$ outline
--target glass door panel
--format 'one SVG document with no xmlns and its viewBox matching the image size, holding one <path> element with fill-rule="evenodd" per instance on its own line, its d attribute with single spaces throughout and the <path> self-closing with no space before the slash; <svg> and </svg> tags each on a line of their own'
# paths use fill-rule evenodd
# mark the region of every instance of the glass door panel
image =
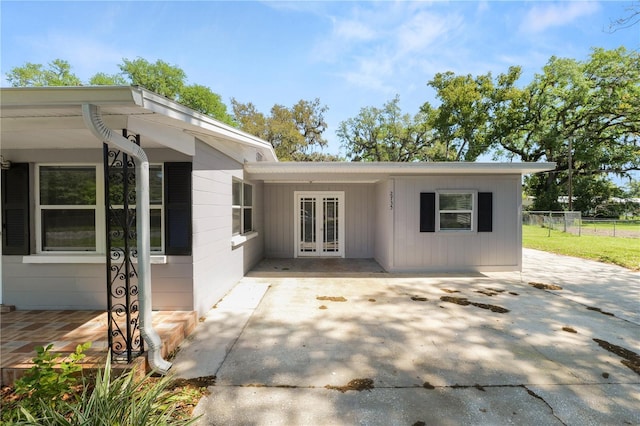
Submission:
<svg viewBox="0 0 640 426">
<path fill-rule="evenodd" d="M 305 253 L 313 253 L 317 251 L 316 234 L 317 236 L 316 227 L 316 202 L 315 198 L 304 197 L 300 201 L 300 233 L 301 239 L 299 243 L 299 251 Z"/>
<path fill-rule="evenodd" d="M 296 193 L 297 218 L 296 229 L 296 256 L 344 256 L 343 238 L 344 232 L 342 219 L 343 211 L 343 192 L 327 193 L 315 192 Z"/>
<path fill-rule="evenodd" d="M 338 232 L 339 219 L 338 214 L 338 198 L 327 198 L 326 196 L 323 200 L 323 234 L 322 249 L 323 253 L 335 253 L 339 251 L 340 242 Z"/>
</svg>

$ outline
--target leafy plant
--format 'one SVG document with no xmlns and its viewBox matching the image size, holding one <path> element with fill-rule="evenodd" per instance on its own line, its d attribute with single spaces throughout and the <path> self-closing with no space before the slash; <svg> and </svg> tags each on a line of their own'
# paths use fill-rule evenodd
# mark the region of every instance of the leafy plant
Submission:
<svg viewBox="0 0 640 426">
<path fill-rule="evenodd" d="M 184 419 L 176 415 L 177 398 L 168 388 L 171 383 L 171 378 L 165 377 L 157 380 L 148 375 L 141 380 L 136 380 L 135 371 L 129 371 L 112 379 L 111 363 L 108 357 L 104 370 L 97 376 L 93 387 L 85 386 L 81 395 L 77 401 L 65 401 L 57 407 L 53 407 L 43 400 L 39 400 L 38 410 L 31 411 L 25 407 L 20 410 L 26 424 L 73 426 L 78 425 L 117 425 L 121 426 L 156 425 L 189 425 L 196 419 Z"/>
<path fill-rule="evenodd" d="M 30 400 L 37 399 L 41 399 L 54 402 L 63 396 L 71 394 L 74 386 L 78 384 L 80 379 L 78 375 L 83 369 L 79 362 L 87 356 L 83 352 L 92 346 L 90 341 L 76 346 L 75 352 L 71 354 L 64 360 L 59 362 L 60 355 L 50 351 L 54 346 L 51 344 L 45 347 L 40 346 L 36 347 L 36 355 L 33 359 L 34 364 L 27 374 L 15 382 L 15 387 L 17 395 L 22 396 L 28 396 Z"/>
</svg>

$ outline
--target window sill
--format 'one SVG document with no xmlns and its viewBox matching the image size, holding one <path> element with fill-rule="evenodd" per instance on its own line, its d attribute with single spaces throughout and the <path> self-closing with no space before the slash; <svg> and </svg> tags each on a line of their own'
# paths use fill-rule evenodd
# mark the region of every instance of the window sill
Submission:
<svg viewBox="0 0 640 426">
<path fill-rule="evenodd" d="M 256 237 L 259 235 L 257 231 L 253 231 L 251 232 L 246 234 L 233 236 L 231 240 L 231 244 L 232 248 L 235 248 Z"/>
<path fill-rule="evenodd" d="M 100 255 L 74 255 L 70 254 L 64 255 L 57 255 L 42 254 L 38 255 L 23 256 L 22 263 L 29 264 L 106 264 L 106 259 L 104 254 Z M 150 264 L 167 264 L 167 255 L 151 255 Z M 137 263 L 137 259 L 134 258 L 133 263 Z"/>
</svg>

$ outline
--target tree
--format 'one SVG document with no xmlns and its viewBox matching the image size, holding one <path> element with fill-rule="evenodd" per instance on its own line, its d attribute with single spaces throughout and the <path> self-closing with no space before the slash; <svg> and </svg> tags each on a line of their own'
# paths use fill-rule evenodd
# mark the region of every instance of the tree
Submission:
<svg viewBox="0 0 640 426">
<path fill-rule="evenodd" d="M 553 57 L 544 68 L 543 73 L 536 75 L 533 82 L 514 97 L 513 102 L 504 105 L 496 127 L 505 133 L 496 136 L 495 141 L 507 152 L 525 161 L 552 161 L 557 163 L 556 169 L 550 173 L 531 176 L 525 181 L 530 194 L 537 196 L 534 208 L 544 210 L 559 208 L 557 197 L 562 193 L 567 194 L 569 161 L 569 141 L 571 141 L 572 174 L 583 179 L 596 178 L 600 175 L 613 174 L 626 177 L 631 170 L 640 170 L 640 84 L 640 55 L 636 52 L 628 52 L 623 48 L 612 50 L 595 49 L 588 61 L 584 62 Z"/>
<path fill-rule="evenodd" d="M 317 98 L 312 101 L 300 100 L 290 108 L 277 104 L 272 107 L 269 117 L 258 111 L 252 103 L 243 104 L 232 98 L 231 102 L 235 120 L 242 130 L 268 141 L 272 144 L 279 159 L 285 161 L 339 161 L 337 156 L 321 153 L 316 150 L 327 146 L 327 141 L 321 136 L 327 127 L 324 117 L 327 107 L 322 105 Z"/>
<path fill-rule="evenodd" d="M 227 109 L 220 96 L 209 88 L 200 84 L 186 85 L 186 73 L 177 66 L 169 64 L 161 60 L 151 63 L 141 57 L 134 60 L 123 59 L 123 63 L 119 65 L 122 72 L 129 79 L 131 84 L 140 86 L 178 102 L 197 111 L 215 118 L 229 125 L 235 125 L 233 118 L 228 114 Z"/>
<path fill-rule="evenodd" d="M 201 113 L 214 117 L 228 125 L 235 126 L 236 124 L 232 116 L 227 111 L 227 107 L 223 102 L 219 94 L 215 93 L 208 87 L 201 85 L 193 84 L 195 85 L 184 86 L 179 94 L 179 102 Z"/>
<path fill-rule="evenodd" d="M 491 143 L 487 136 L 490 123 L 491 97 L 494 87 L 490 73 L 474 78 L 470 75 L 458 76 L 451 72 L 437 74 L 428 84 L 437 91 L 437 96 L 442 102 L 435 113 L 434 124 L 435 137 L 445 145 L 445 159 L 456 161 L 475 161 L 479 155 L 483 154 Z M 431 108 L 427 103 L 423 108 Z"/>
<path fill-rule="evenodd" d="M 220 96 L 204 85 L 186 85 L 186 73 L 180 68 L 169 64 L 161 60 L 151 63 L 141 57 L 131 61 L 125 58 L 119 66 L 122 72 L 117 74 L 97 73 L 89 79 L 88 85 L 135 85 L 140 86 L 178 102 L 197 111 L 210 116 L 235 127 L 235 122 L 227 111 L 227 107 L 222 101 Z M 7 78 L 13 87 L 36 86 L 77 86 L 82 85 L 81 80 L 71 72 L 71 67 L 67 61 L 56 59 L 50 63 L 48 68 L 44 68 L 41 64 L 26 63 L 23 67 L 16 67 L 7 73 Z"/>
<path fill-rule="evenodd" d="M 173 100 L 177 99 L 184 85 L 186 78 L 185 72 L 179 67 L 170 65 L 162 60 L 158 60 L 153 64 L 142 58 L 138 58 L 134 60 L 129 60 L 125 58 L 119 67 L 125 76 L 129 79 L 131 84 L 140 86 Z"/>
<path fill-rule="evenodd" d="M 399 96 L 384 104 L 382 108 L 370 107 L 362 108 L 357 116 L 340 123 L 336 133 L 347 152 L 347 158 L 353 161 L 393 161 L 397 162 L 426 161 L 440 158 L 442 154 L 434 145 L 431 127 L 429 122 L 432 112 L 426 104 L 418 114 L 412 117 L 408 114 L 403 114 L 399 106 Z"/>
<path fill-rule="evenodd" d="M 127 85 L 128 81 L 120 74 L 115 74 L 111 75 L 104 73 L 100 72 L 91 77 L 89 81 L 89 85 L 98 86 L 110 85 L 117 86 Z"/>
<path fill-rule="evenodd" d="M 630 180 L 628 184 L 626 185 L 627 189 L 625 195 L 626 197 L 631 198 L 640 198 L 640 180 Z"/>
<path fill-rule="evenodd" d="M 630 27 L 640 22 L 640 1 L 633 1 L 630 6 L 626 8 L 628 14 L 624 17 L 611 21 L 609 27 L 609 31 L 612 33 L 620 29 L 625 29 Z"/>
<path fill-rule="evenodd" d="M 13 67 L 6 75 L 9 82 L 13 87 L 36 86 L 77 86 L 81 85 L 81 81 L 75 74 L 71 73 L 71 67 L 68 62 L 60 59 L 56 59 L 49 63 L 47 68 L 44 68 L 42 64 L 36 64 L 27 62 L 23 67 Z"/>
</svg>

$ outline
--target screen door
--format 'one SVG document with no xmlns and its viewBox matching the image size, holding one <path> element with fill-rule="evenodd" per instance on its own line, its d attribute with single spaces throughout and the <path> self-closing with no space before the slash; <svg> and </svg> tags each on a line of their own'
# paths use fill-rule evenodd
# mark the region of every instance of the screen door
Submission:
<svg viewBox="0 0 640 426">
<path fill-rule="evenodd" d="M 312 256 L 323 257 L 344 257 L 344 192 L 296 192 L 296 257 Z"/>
</svg>

